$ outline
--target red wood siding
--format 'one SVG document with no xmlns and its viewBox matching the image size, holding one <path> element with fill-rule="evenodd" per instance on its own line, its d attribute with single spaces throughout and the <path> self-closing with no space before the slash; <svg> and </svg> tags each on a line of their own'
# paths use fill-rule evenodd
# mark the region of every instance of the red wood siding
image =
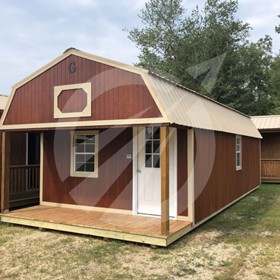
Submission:
<svg viewBox="0 0 280 280">
<path fill-rule="evenodd" d="M 204 219 L 235 200 L 239 197 L 260 185 L 260 165 L 259 140 L 247 137 L 242 137 L 242 170 L 236 172 L 235 159 L 235 135 L 196 129 L 195 134 L 195 220 L 196 223 Z"/>
<path fill-rule="evenodd" d="M 128 210 L 132 210 L 132 160 L 126 158 L 127 154 L 132 154 L 132 128 L 121 129 L 113 128 L 115 129 L 99 130 L 99 161 L 98 178 L 88 178 L 70 177 L 70 131 L 65 131 L 45 132 L 44 137 L 44 150 L 43 201 L 50 202 L 72 204 L 100 207 L 113 208 Z"/>
<path fill-rule="evenodd" d="M 20 132 L 12 132 L 10 138 L 10 165 L 26 165 L 26 133 Z"/>
<path fill-rule="evenodd" d="M 115 119 L 144 118 L 153 118 L 161 116 L 160 112 L 150 94 L 140 75 L 135 74 L 96 62 L 71 55 L 51 68 L 35 78 L 16 90 L 12 103 L 4 123 L 5 125 L 16 124 L 46 123 L 59 121 L 70 122 L 75 119 L 68 118 L 57 120 L 53 118 L 54 86 L 91 82 L 92 86 L 92 117 L 81 117 L 80 121 L 108 120 Z M 77 70 L 73 73 L 68 73 L 68 64 L 75 61 Z"/>
<path fill-rule="evenodd" d="M 178 195 L 177 193 L 178 201 L 178 215 L 185 216 L 189 215 L 188 214 L 188 181 L 187 183 L 188 177 L 187 152 L 187 129 L 177 129 L 177 173 Z"/>
</svg>

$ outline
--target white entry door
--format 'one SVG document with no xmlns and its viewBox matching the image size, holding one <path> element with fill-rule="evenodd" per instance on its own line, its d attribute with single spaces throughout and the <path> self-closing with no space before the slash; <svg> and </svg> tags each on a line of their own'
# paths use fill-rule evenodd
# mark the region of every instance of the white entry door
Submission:
<svg viewBox="0 0 280 280">
<path fill-rule="evenodd" d="M 161 180 L 160 157 L 160 128 L 156 126 L 148 126 L 146 127 L 139 127 L 137 137 L 138 154 L 137 173 L 137 213 L 140 214 L 161 216 Z M 176 153 L 176 130 L 171 128 L 170 133 L 170 182 L 170 216 L 175 218 L 176 214 L 177 197 L 176 199 L 176 188 L 177 182 L 175 174 L 176 166 L 176 161 L 175 157 Z"/>
</svg>

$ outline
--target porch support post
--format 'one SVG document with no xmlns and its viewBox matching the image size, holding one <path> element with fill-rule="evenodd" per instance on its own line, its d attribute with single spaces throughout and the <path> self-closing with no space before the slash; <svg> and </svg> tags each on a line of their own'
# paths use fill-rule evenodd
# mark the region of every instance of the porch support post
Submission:
<svg viewBox="0 0 280 280">
<path fill-rule="evenodd" d="M 10 133 L 8 132 L 2 132 L 2 161 L 1 182 L 1 213 L 4 213 L 9 211 L 9 203 L 10 173 Z"/>
<path fill-rule="evenodd" d="M 169 128 L 165 126 L 160 128 L 160 152 L 161 180 L 161 235 L 167 236 L 169 233 L 170 228 L 169 221 Z"/>
</svg>

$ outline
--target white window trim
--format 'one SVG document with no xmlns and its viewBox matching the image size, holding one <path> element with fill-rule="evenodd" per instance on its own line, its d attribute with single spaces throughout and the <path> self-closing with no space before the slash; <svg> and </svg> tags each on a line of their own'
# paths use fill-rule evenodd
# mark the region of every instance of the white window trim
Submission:
<svg viewBox="0 0 280 280">
<path fill-rule="evenodd" d="M 236 135 L 235 144 L 235 157 L 236 167 L 236 171 L 242 170 L 242 136 L 238 135 Z M 240 142 L 240 151 L 237 150 L 237 142 L 239 138 Z M 237 156 L 238 152 L 240 155 L 240 165 L 238 165 L 237 160 Z"/>
<path fill-rule="evenodd" d="M 70 176 L 73 177 L 94 178 L 98 178 L 98 164 L 99 144 L 99 131 L 95 131 L 97 130 L 93 131 L 71 131 L 71 148 L 70 171 L 71 169 Z M 74 139 L 76 135 L 95 135 L 95 146 L 94 165 L 94 172 L 79 172 L 75 171 L 75 159 L 74 155 L 75 151 L 74 149 L 75 145 Z"/>
<path fill-rule="evenodd" d="M 91 115 L 91 84 L 89 81 L 88 83 L 74 84 L 68 85 L 54 86 L 54 107 L 53 105 L 54 111 L 54 118 L 63 118 L 84 117 L 90 117 Z M 59 108 L 58 107 L 58 98 L 61 93 L 66 90 L 79 90 L 77 89 L 81 89 L 86 93 L 87 99 L 87 104 L 84 109 L 80 112 L 71 112 L 65 113 L 61 112 Z"/>
</svg>

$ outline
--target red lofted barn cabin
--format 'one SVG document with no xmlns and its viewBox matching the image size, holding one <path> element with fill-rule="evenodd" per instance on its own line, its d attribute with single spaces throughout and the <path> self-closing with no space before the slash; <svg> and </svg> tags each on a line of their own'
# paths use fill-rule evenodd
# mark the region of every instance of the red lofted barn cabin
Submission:
<svg viewBox="0 0 280 280">
<path fill-rule="evenodd" d="M 2 222 L 52 229 L 163 246 L 167 246 L 185 234 L 255 189 L 260 185 L 260 142 L 261 136 L 249 117 L 190 90 L 143 69 L 99 57 L 70 48 L 61 56 L 14 86 L 9 102 L 4 112 L 1 124 L 3 135 L 2 151 L 4 155 L 3 162 L 1 193 L 2 198 L 1 217 Z M 40 203 L 36 206 L 9 212 L 9 142 L 14 133 L 28 133 L 40 133 Z"/>
</svg>

